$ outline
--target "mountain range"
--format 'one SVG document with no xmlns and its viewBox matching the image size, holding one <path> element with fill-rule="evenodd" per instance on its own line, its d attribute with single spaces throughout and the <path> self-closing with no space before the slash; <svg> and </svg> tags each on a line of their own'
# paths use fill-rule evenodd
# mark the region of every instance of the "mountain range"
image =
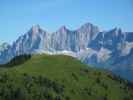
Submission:
<svg viewBox="0 0 133 100">
<path fill-rule="evenodd" d="M 79 28 L 75 30 L 70 30 L 64 26 L 63 26 L 58 30 L 55 32 L 50 33 L 44 30 L 38 25 L 33 26 L 28 32 L 21 36 L 15 41 L 10 46 L 8 43 L 4 43 L 0 45 L 0 64 L 3 64 L 9 62 L 13 57 L 24 54 L 39 54 L 43 53 L 52 54 L 60 54 L 69 55 L 74 57 L 80 60 L 84 63 L 87 64 L 100 68 L 106 69 L 113 72 L 115 74 L 119 75 L 124 78 L 133 81 L 133 61 L 132 63 L 133 57 L 133 32 L 124 32 L 119 28 L 115 28 L 111 30 L 107 31 L 106 30 L 102 31 L 96 26 L 90 23 L 86 23 Z"/>
</svg>

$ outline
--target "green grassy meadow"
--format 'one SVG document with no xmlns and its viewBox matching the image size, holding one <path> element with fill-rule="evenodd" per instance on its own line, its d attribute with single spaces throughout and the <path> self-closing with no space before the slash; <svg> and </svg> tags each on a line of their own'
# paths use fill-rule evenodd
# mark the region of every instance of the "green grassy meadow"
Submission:
<svg viewBox="0 0 133 100">
<path fill-rule="evenodd" d="M 41 55 L 32 55 L 31 58 L 20 64 L 17 64 L 13 66 L 10 66 L 6 67 L 6 64 L 5 66 L 0 68 L 0 100 L 133 100 L 133 85 L 127 81 L 113 75 L 109 72 L 96 69 L 84 64 L 72 57 L 63 55 L 49 55 L 43 54 Z M 19 59 L 15 59 L 16 61 Z"/>
</svg>

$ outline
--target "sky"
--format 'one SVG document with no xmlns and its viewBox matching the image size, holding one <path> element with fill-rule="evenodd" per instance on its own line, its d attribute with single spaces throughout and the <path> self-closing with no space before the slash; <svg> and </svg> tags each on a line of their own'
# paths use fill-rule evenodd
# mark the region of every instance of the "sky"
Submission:
<svg viewBox="0 0 133 100">
<path fill-rule="evenodd" d="M 133 0 L 0 0 L 0 43 L 7 42 L 11 44 L 14 41 L 20 36 L 25 33 L 34 25 L 39 24 L 41 28 L 49 32 L 53 32 L 57 30 L 62 26 L 64 25 L 68 28 L 72 30 L 79 28 L 82 25 L 88 22 L 98 26 L 101 30 L 109 30 L 115 27 L 119 27 L 124 31 L 133 31 Z"/>
</svg>

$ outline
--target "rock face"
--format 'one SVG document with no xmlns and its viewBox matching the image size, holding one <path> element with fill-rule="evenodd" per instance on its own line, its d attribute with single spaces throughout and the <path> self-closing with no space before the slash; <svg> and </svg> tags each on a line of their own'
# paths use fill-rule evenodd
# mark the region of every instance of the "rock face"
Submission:
<svg viewBox="0 0 133 100">
<path fill-rule="evenodd" d="M 86 23 L 76 30 L 70 30 L 63 26 L 58 30 L 55 32 L 51 33 L 47 32 L 42 29 L 41 29 L 39 25 L 33 26 L 27 33 L 22 36 L 21 36 L 11 45 L 3 44 L 0 48 L 0 63 L 2 64 L 8 62 L 9 60 L 15 56 L 23 54 L 41 53 L 58 54 L 64 54 L 73 56 L 79 59 L 84 63 L 93 65 L 99 68 L 104 68 L 110 70 L 119 75 L 120 75 L 125 78 L 131 80 L 133 80 L 132 76 L 133 74 L 133 61 L 132 63 L 133 55 L 133 32 L 122 32 L 122 30 L 118 28 L 115 28 L 109 31 L 104 31 L 100 32 L 98 27 L 92 24 L 88 23 Z"/>
<path fill-rule="evenodd" d="M 7 43 L 4 43 L 0 45 L 0 63 L 4 63 L 8 61 L 10 58 L 9 54 L 8 56 L 8 51 L 9 51 L 11 46 Z M 8 58 L 9 56 L 9 59 Z"/>
</svg>

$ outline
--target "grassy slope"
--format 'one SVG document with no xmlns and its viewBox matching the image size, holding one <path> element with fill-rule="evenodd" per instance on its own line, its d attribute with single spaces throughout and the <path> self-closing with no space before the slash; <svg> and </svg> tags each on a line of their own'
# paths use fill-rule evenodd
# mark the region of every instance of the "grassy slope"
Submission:
<svg viewBox="0 0 133 100">
<path fill-rule="evenodd" d="M 121 81 L 123 82 L 114 79 L 113 76 L 106 72 L 97 70 L 92 68 L 87 68 L 89 67 L 83 64 L 79 61 L 73 58 L 68 56 L 58 55 L 54 56 L 46 55 L 33 55 L 32 58 L 23 64 L 9 68 L 1 68 L 0 70 L 0 74 L 5 73 L 5 72 L 14 80 L 16 84 L 20 84 L 20 86 L 23 86 L 21 78 L 21 76 L 23 73 L 27 73 L 28 75 L 35 76 L 41 76 L 45 77 L 49 79 L 65 86 L 64 90 L 64 94 L 65 96 L 69 96 L 70 100 L 126 100 L 126 98 L 130 98 L 132 100 L 133 98 L 133 90 L 128 87 L 126 83 L 127 82 Z"/>
</svg>

